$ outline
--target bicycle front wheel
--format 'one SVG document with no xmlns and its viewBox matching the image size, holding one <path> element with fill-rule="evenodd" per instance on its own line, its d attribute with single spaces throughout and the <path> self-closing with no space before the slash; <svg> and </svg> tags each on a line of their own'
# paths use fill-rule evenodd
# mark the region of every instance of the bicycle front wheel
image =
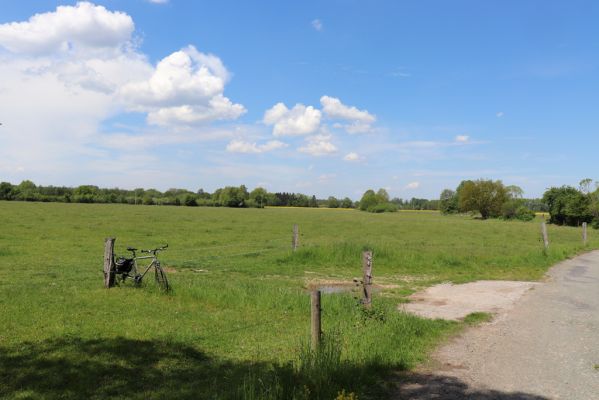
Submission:
<svg viewBox="0 0 599 400">
<path fill-rule="evenodd" d="M 170 288 L 166 274 L 159 263 L 158 262 L 155 266 L 155 278 L 158 285 L 162 290 L 167 291 L 170 289 Z"/>
</svg>

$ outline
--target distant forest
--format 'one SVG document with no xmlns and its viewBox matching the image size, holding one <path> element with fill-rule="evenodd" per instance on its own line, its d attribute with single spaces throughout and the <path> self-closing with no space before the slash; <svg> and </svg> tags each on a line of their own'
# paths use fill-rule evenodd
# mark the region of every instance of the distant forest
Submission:
<svg viewBox="0 0 599 400">
<path fill-rule="evenodd" d="M 26 180 L 17 185 L 6 182 L 0 182 L 0 200 L 19 201 L 80 203 L 113 203 L 137 205 L 205 206 L 212 207 L 254 207 L 261 208 L 267 206 L 317 207 L 340 208 L 358 208 L 360 203 L 347 197 L 340 199 L 331 196 L 326 199 L 318 199 L 314 196 L 297 193 L 280 192 L 272 193 L 259 187 L 250 191 L 243 185 L 238 187 L 230 186 L 218 189 L 211 193 L 200 189 L 196 192 L 175 188 L 162 192 L 155 189 L 145 189 L 139 188 L 131 190 L 115 188 L 102 188 L 92 185 L 84 185 L 76 187 L 52 186 L 40 186 Z M 439 200 L 412 198 L 408 200 L 394 198 L 389 200 L 397 209 L 412 210 L 439 210 Z"/>
</svg>

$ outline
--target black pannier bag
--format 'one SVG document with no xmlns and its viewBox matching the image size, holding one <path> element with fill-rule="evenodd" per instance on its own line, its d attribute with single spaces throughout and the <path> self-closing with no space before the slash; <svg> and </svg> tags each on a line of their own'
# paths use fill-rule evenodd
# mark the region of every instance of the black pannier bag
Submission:
<svg viewBox="0 0 599 400">
<path fill-rule="evenodd" d="M 116 273 L 119 274 L 127 274 L 132 270 L 133 264 L 134 259 L 128 259 L 122 256 L 117 258 L 115 263 L 116 269 Z"/>
</svg>

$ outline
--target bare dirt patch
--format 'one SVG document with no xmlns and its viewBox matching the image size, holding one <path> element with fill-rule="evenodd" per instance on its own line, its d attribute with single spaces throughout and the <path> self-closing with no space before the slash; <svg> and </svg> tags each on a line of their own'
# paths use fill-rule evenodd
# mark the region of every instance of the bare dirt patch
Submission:
<svg viewBox="0 0 599 400">
<path fill-rule="evenodd" d="M 461 320 L 469 314 L 476 312 L 498 313 L 511 309 L 516 301 L 529 290 L 539 284 L 535 282 L 507 281 L 479 281 L 456 285 L 448 283 L 433 286 L 409 296 L 410 302 L 399 306 L 402 310 L 422 317 L 434 319 Z"/>
</svg>

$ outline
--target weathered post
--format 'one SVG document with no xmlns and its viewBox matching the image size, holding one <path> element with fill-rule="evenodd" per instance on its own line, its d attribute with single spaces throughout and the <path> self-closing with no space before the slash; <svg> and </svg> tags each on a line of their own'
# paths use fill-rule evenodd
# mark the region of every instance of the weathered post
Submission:
<svg viewBox="0 0 599 400">
<path fill-rule="evenodd" d="M 313 290 L 311 293 L 311 345 L 313 350 L 316 350 L 320 344 L 321 338 L 321 294 L 320 290 Z"/>
<path fill-rule="evenodd" d="M 109 288 L 114 286 L 115 277 L 114 254 L 114 243 L 117 238 L 105 238 L 104 265 L 103 269 L 104 273 L 104 284 L 105 288 Z"/>
<path fill-rule="evenodd" d="M 292 250 L 295 251 L 296 251 L 299 245 L 299 228 L 297 224 L 294 224 L 293 229 L 292 246 Z"/>
<path fill-rule="evenodd" d="M 583 245 L 586 246 L 587 244 L 587 222 L 583 222 L 582 225 L 582 235 Z"/>
<path fill-rule="evenodd" d="M 548 237 L 546 222 L 544 220 L 541 224 L 541 231 L 545 250 L 547 250 L 549 246 L 549 242 Z"/>
<path fill-rule="evenodd" d="M 362 254 L 363 280 L 363 293 L 364 297 L 362 301 L 365 308 L 370 308 L 372 303 L 372 251 L 364 251 Z"/>
</svg>

